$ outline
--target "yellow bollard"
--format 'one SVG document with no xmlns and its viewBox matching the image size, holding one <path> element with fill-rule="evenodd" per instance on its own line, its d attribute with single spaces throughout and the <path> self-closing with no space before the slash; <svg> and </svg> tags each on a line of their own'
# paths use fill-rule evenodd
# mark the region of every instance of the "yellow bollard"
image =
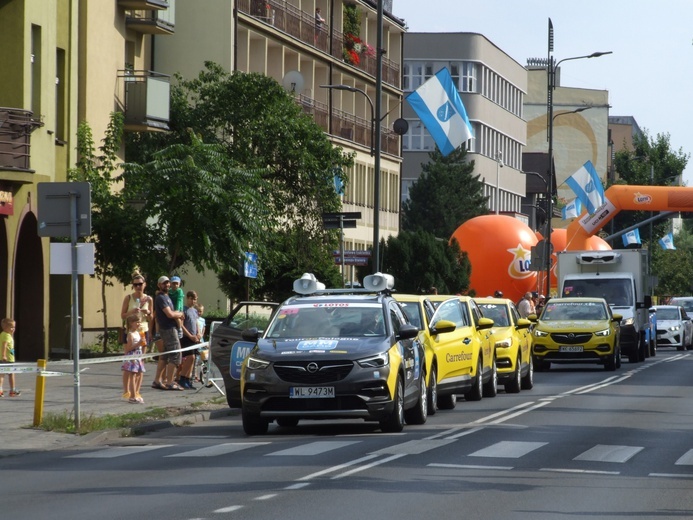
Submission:
<svg viewBox="0 0 693 520">
<path fill-rule="evenodd" d="M 43 370 L 45 370 L 47 363 L 45 359 L 38 359 L 37 364 L 38 372 L 36 378 L 36 384 L 33 427 L 39 426 L 42 422 L 45 388 L 45 376 L 43 376 Z"/>
</svg>

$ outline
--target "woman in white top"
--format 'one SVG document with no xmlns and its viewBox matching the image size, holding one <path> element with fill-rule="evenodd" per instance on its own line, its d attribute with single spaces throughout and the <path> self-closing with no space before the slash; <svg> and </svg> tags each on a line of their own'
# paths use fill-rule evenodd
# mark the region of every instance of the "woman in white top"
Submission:
<svg viewBox="0 0 693 520">
<path fill-rule="evenodd" d="M 121 318 L 125 325 L 128 316 L 135 315 L 139 315 L 140 321 L 140 333 L 143 334 L 148 346 L 151 340 L 149 332 L 149 324 L 152 319 L 153 299 L 144 293 L 146 286 L 146 282 L 144 276 L 139 273 L 134 273 L 132 279 L 132 284 L 133 292 L 125 296 L 121 309 Z M 123 377 L 124 397 L 127 392 L 126 381 L 127 372 L 123 372 Z M 127 334 L 125 338 L 119 338 L 120 343 L 127 338 Z M 144 349 L 146 354 L 147 348 Z"/>
</svg>

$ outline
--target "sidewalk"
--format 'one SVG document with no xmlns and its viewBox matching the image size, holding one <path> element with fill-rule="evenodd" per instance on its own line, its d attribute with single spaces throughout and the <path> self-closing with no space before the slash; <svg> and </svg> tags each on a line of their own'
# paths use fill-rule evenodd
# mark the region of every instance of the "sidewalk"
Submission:
<svg viewBox="0 0 693 520">
<path fill-rule="evenodd" d="M 199 382 L 194 385 L 200 390 L 164 391 L 151 388 L 156 366 L 152 361 L 147 363 L 142 390 L 143 404 L 132 404 L 123 399 L 121 361 L 103 362 L 90 364 L 90 360 L 82 360 L 80 364 L 80 405 L 81 417 L 113 415 L 142 412 L 152 408 L 183 408 L 206 403 L 194 417 L 186 417 L 187 421 L 208 419 L 212 416 L 232 413 L 223 397 L 215 387 L 203 387 Z M 16 383 L 22 394 L 18 397 L 9 397 L 7 375 L 5 379 L 5 397 L 0 398 L 0 458 L 28 451 L 55 449 L 97 441 L 107 435 L 119 437 L 121 432 L 97 432 L 81 436 L 46 431 L 33 427 L 37 375 L 18 373 Z M 69 414 L 73 412 L 75 401 L 75 388 L 72 364 L 60 364 L 49 362 L 46 371 L 68 372 L 68 375 L 45 377 L 45 395 L 43 405 L 43 418 L 48 414 Z M 172 423 L 163 421 L 150 427 L 162 427 Z M 223 388 L 223 381 L 219 379 L 218 384 Z"/>
</svg>

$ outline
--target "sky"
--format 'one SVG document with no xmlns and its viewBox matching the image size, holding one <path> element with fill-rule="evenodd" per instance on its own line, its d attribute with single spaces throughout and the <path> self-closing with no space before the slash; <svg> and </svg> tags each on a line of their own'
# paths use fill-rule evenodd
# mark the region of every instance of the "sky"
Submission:
<svg viewBox="0 0 693 520">
<path fill-rule="evenodd" d="M 431 0 L 393 0 L 393 14 L 406 22 L 408 32 L 472 32 L 481 34 L 522 65 L 526 66 L 527 58 L 548 58 L 548 18 L 552 20 L 554 32 L 554 57 L 556 61 L 566 58 L 587 55 L 599 51 L 612 51 L 613 54 L 591 59 L 574 60 L 561 64 L 561 85 L 578 88 L 609 90 L 610 116 L 633 116 L 641 128 L 654 138 L 659 134 L 669 134 L 671 149 L 676 152 L 693 153 L 693 0 L 583 0 L 576 2 L 560 0 Z M 693 187 L 693 157 L 684 172 L 684 183 Z"/>
</svg>

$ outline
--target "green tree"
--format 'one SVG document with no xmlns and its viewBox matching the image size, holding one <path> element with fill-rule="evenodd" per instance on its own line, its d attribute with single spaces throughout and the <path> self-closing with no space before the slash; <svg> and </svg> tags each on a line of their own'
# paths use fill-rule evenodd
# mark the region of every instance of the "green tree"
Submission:
<svg viewBox="0 0 693 520">
<path fill-rule="evenodd" d="M 92 226 L 92 233 L 85 241 L 95 243 L 95 276 L 101 284 L 101 292 L 103 323 L 103 352 L 107 352 L 108 326 L 106 288 L 113 285 L 114 278 L 124 283 L 129 280 L 130 274 L 137 262 L 133 255 L 133 245 L 146 239 L 146 230 L 142 223 L 133 212 L 120 190 L 118 175 L 119 162 L 118 153 L 121 147 L 123 130 L 123 114 L 113 112 L 97 155 L 90 126 L 84 121 L 78 127 L 77 141 L 78 160 L 75 168 L 68 171 L 68 179 L 72 181 L 89 182 L 91 188 Z"/>
<path fill-rule="evenodd" d="M 266 210 L 262 215 L 263 233 L 245 246 L 258 253 L 262 272 L 260 278 L 252 284 L 254 297 L 265 297 L 281 286 L 281 281 L 267 266 L 279 265 L 288 252 L 277 250 L 277 244 L 286 243 L 287 235 L 294 235 L 289 244 L 309 242 L 316 246 L 303 251 L 311 254 L 303 259 L 303 265 L 315 266 L 332 259 L 332 251 L 338 244 L 337 233 L 324 231 L 321 224 L 321 213 L 339 211 L 342 206 L 334 188 L 334 176 L 339 175 L 345 182 L 344 169 L 353 165 L 353 157 L 334 146 L 313 119 L 302 111 L 296 100 L 273 79 L 260 74 L 227 73 L 219 66 L 209 62 L 197 78 L 190 80 L 179 79 L 172 89 L 170 134 L 137 134 L 128 142 L 128 156 L 137 163 L 149 162 L 156 151 L 169 145 L 188 143 L 190 129 L 205 142 L 222 147 L 230 165 L 260 173 L 262 182 L 257 188 Z M 239 256 L 226 256 L 226 265 L 217 271 L 223 274 L 225 288 L 245 287 L 245 280 L 229 283 L 238 274 Z M 241 293 L 235 292 L 229 296 L 245 295 L 245 288 Z M 197 211 L 205 211 L 205 207 L 197 207 Z"/>
<path fill-rule="evenodd" d="M 684 231 L 686 239 L 679 239 L 680 234 L 675 238 L 676 250 L 664 250 L 657 246 L 652 250 L 652 272 L 657 274 L 657 282 L 654 294 L 662 296 L 690 295 L 693 289 L 693 251 L 692 247 L 693 241 L 691 235 Z"/>
<path fill-rule="evenodd" d="M 461 251 L 456 240 L 449 244 L 447 240 L 437 239 L 429 232 L 420 229 L 413 231 L 402 231 L 396 236 L 390 236 L 386 242 L 381 240 L 382 271 L 392 275 L 395 279 L 395 288 L 401 293 L 426 294 L 434 285 L 442 295 L 462 293 L 468 289 L 471 266 L 466 254 Z M 372 266 L 368 265 L 357 270 L 361 278 L 373 272 Z"/>
<path fill-rule="evenodd" d="M 479 175 L 474 175 L 474 161 L 466 162 L 466 150 L 459 148 L 444 158 L 437 148 L 434 152 L 429 153 L 429 162 L 422 165 L 422 173 L 409 189 L 409 199 L 402 205 L 402 229 L 409 231 L 424 229 L 437 237 L 449 239 L 457 228 L 467 220 L 488 213 L 487 197 L 483 195 L 483 185 Z"/>
</svg>

